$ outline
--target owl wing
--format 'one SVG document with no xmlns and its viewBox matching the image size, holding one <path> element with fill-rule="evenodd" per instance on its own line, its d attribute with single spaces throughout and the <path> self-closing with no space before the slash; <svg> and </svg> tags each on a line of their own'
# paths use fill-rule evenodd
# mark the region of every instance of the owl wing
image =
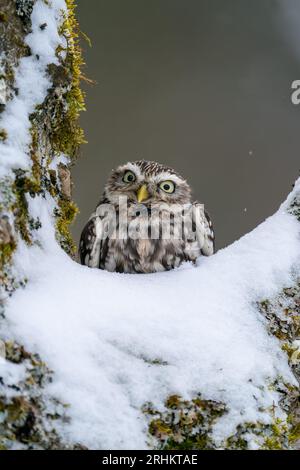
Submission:
<svg viewBox="0 0 300 470">
<path fill-rule="evenodd" d="M 193 206 L 193 231 L 195 231 L 198 244 L 202 254 L 206 256 L 209 256 L 213 254 L 215 250 L 215 237 L 212 222 L 208 213 L 204 210 L 204 205 L 194 201 Z"/>
<path fill-rule="evenodd" d="M 107 238 L 109 230 L 115 226 L 116 219 L 114 217 L 114 211 L 111 212 L 105 208 L 110 205 L 108 199 L 103 194 L 94 212 L 83 229 L 81 235 L 78 254 L 81 264 L 84 265 L 95 268 L 102 268 L 101 264 L 105 263 L 108 249 L 108 238 Z"/>
<path fill-rule="evenodd" d="M 81 264 L 84 265 L 95 268 L 99 268 L 100 264 L 101 254 L 103 242 L 103 222 L 100 217 L 92 216 L 85 226 L 81 234 L 80 242 L 79 247 L 79 255 Z"/>
</svg>

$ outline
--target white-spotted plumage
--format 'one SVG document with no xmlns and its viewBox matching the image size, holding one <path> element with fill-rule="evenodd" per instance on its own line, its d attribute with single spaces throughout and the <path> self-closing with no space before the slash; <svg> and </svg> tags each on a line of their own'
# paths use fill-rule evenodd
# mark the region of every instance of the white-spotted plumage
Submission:
<svg viewBox="0 0 300 470">
<path fill-rule="evenodd" d="M 158 163 L 141 160 L 136 162 L 130 162 L 113 170 L 105 187 L 103 196 L 82 232 L 79 249 L 81 263 L 90 267 L 104 269 L 111 271 L 134 273 L 144 273 L 157 272 L 172 269 L 179 266 L 183 261 L 190 261 L 195 262 L 200 255 L 211 256 L 214 252 L 214 234 L 211 221 L 202 204 L 191 201 L 191 190 L 186 181 L 174 170 Z M 125 207 L 120 205 L 121 200 L 125 203 Z"/>
</svg>

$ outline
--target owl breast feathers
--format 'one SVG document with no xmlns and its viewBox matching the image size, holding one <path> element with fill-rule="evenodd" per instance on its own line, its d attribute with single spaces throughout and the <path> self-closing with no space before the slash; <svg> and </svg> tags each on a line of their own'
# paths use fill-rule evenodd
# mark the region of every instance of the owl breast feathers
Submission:
<svg viewBox="0 0 300 470">
<path fill-rule="evenodd" d="M 191 202 L 191 190 L 186 181 L 174 170 L 158 163 L 141 160 L 123 165 L 113 171 L 105 187 L 103 196 L 84 228 L 81 235 L 79 250 L 81 264 L 110 271 L 130 273 L 151 273 L 173 269 L 185 261 L 195 262 L 200 255 L 211 256 L 214 252 L 214 234 L 211 221 L 203 205 L 197 202 Z"/>
</svg>

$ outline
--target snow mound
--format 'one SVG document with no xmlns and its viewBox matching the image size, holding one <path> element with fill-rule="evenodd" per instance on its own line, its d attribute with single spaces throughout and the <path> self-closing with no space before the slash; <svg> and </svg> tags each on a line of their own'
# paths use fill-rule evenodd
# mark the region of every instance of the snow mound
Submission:
<svg viewBox="0 0 300 470">
<path fill-rule="evenodd" d="M 168 395 L 175 394 L 191 400 L 199 391 L 204 398 L 224 402 L 229 410 L 214 427 L 214 438 L 219 442 L 233 433 L 239 423 L 252 421 L 269 422 L 270 418 L 263 410 L 279 402 L 275 391 L 264 386 L 281 376 L 286 382 L 297 385 L 277 339 L 268 335 L 263 318 L 257 307 L 257 301 L 274 295 L 285 285 L 292 283 L 293 271 L 299 268 L 299 223 L 287 210 L 287 203 L 273 216 L 268 219 L 251 233 L 210 258 L 199 258 L 197 267 L 187 264 L 171 272 L 137 275 L 111 273 L 81 266 L 70 259 L 58 246 L 54 234 L 51 205 L 43 198 L 29 200 L 31 213 L 41 219 L 42 227 L 37 233 L 40 246 L 28 248 L 20 242 L 15 262 L 16 268 L 29 279 L 26 288 L 16 292 L 9 302 L 6 313 L 12 334 L 28 349 L 39 353 L 54 372 L 54 379 L 47 389 L 48 394 L 70 404 L 69 413 L 71 420 L 58 430 L 66 439 L 82 443 L 90 448 L 117 449 L 145 448 L 147 444 L 147 421 L 140 409 L 148 400 L 161 410 Z M 289 198 L 289 203 L 299 188 L 299 183 Z"/>
</svg>

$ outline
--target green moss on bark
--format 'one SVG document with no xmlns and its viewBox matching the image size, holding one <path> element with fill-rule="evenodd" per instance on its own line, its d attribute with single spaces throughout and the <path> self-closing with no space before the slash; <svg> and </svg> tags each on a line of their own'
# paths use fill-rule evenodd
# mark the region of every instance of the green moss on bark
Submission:
<svg viewBox="0 0 300 470">
<path fill-rule="evenodd" d="M 65 18 L 60 30 L 60 34 L 66 39 L 67 45 L 67 51 L 58 47 L 57 54 L 60 59 L 62 53 L 66 52 L 66 56 L 64 60 L 64 67 L 56 69 L 51 65 L 53 81 L 58 86 L 66 77 L 69 83 L 64 96 L 66 106 L 57 113 L 57 121 L 53 127 L 51 138 L 53 148 L 58 152 L 64 153 L 73 158 L 77 156 L 80 145 L 85 143 L 84 134 L 78 123 L 78 119 L 81 112 L 85 110 L 84 95 L 80 87 L 81 76 L 81 68 L 84 63 L 81 49 L 79 43 L 79 29 L 77 20 L 75 14 L 76 5 L 74 0 L 66 0 L 68 10 L 68 14 Z"/>
<path fill-rule="evenodd" d="M 5 129 L 0 129 L 0 140 L 1 142 L 5 142 L 7 138 L 7 133 Z"/>
</svg>

